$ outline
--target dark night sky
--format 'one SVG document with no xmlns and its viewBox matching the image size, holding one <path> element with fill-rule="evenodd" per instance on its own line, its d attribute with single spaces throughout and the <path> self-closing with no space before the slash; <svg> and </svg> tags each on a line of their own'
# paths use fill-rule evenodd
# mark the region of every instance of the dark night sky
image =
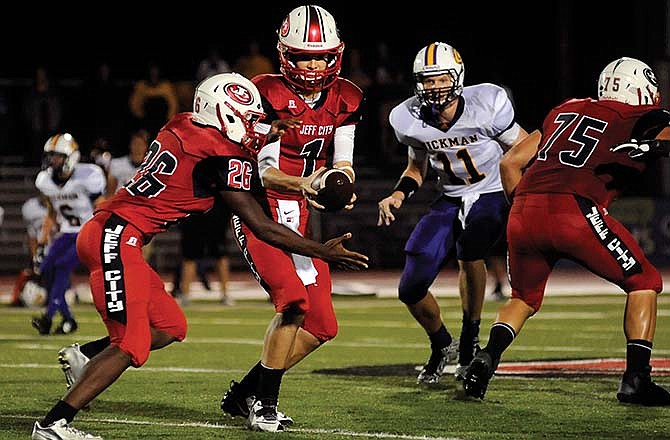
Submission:
<svg viewBox="0 0 670 440">
<path fill-rule="evenodd" d="M 396 66 L 409 72 L 415 53 L 432 40 L 446 41 L 459 49 L 466 66 L 465 85 L 487 81 L 507 84 L 514 91 L 519 116 L 533 124 L 552 106 L 568 96 L 594 95 L 597 76 L 601 68 L 614 58 L 626 55 L 640 58 L 651 63 L 662 56 L 667 24 L 663 1 L 609 2 L 543 1 L 540 6 L 524 7 L 507 2 L 494 3 L 466 2 L 400 2 L 400 6 L 382 6 L 369 2 L 317 1 L 335 16 L 346 46 L 361 48 L 365 57 L 370 56 L 377 41 L 388 41 Z M 37 65 L 44 63 L 56 78 L 83 78 L 92 73 L 100 60 L 108 59 L 117 78 L 133 79 L 142 75 L 150 58 L 163 65 L 165 73 L 172 78 L 190 79 L 209 44 L 219 44 L 230 62 L 241 53 L 249 40 L 258 40 L 267 55 L 276 60 L 276 29 L 287 12 L 301 2 L 277 2 L 268 8 L 259 2 L 219 2 L 213 5 L 183 3 L 177 8 L 162 4 L 152 11 L 146 6 L 130 8 L 117 4 L 90 3 L 89 9 L 66 10 L 60 2 L 57 10 L 20 14 L 20 30 L 2 30 L 4 60 L 0 65 L 0 78 L 30 78 Z"/>
</svg>

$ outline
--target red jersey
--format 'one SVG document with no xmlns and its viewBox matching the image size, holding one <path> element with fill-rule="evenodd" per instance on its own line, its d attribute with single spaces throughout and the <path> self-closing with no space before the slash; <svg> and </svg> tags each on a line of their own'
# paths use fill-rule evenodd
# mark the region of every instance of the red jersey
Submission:
<svg viewBox="0 0 670 440">
<path fill-rule="evenodd" d="M 571 99 L 554 108 L 545 118 L 542 128 L 543 136 L 535 159 L 525 172 L 515 192 L 517 196 L 526 193 L 563 193 L 579 195 L 605 207 L 614 199 L 619 191 L 625 188 L 627 178 L 644 170 L 646 163 L 632 160 L 625 153 L 609 151 L 612 146 L 634 139 L 649 139 L 655 137 L 662 128 L 668 125 L 668 114 L 655 106 L 635 106 L 609 100 Z"/>
<path fill-rule="evenodd" d="M 332 158 L 334 133 L 337 127 L 359 123 L 361 116 L 362 91 L 350 81 L 340 78 L 330 87 L 323 91 L 316 105 L 312 108 L 286 83 L 280 74 L 257 75 L 253 80 L 265 102 L 264 109 L 268 115 L 268 120 L 295 118 L 304 121 L 299 129 L 289 129 L 282 137 L 278 164 L 281 171 L 289 175 L 307 177 L 319 168 L 326 165 L 328 159 Z M 273 198 L 298 200 L 303 198 L 301 194 L 291 193 L 281 193 L 268 189 L 267 196 Z"/>
<path fill-rule="evenodd" d="M 166 230 L 169 226 L 192 213 L 203 213 L 213 208 L 214 196 L 221 190 L 240 191 L 250 191 L 252 176 L 257 174 L 255 158 L 238 144 L 231 141 L 216 128 L 197 125 L 191 119 L 191 113 L 180 113 L 171 119 L 159 132 L 156 138 L 151 144 L 140 168 L 133 178 L 111 198 L 103 203 L 97 210 L 113 212 L 130 223 L 146 235 L 152 235 Z"/>
</svg>

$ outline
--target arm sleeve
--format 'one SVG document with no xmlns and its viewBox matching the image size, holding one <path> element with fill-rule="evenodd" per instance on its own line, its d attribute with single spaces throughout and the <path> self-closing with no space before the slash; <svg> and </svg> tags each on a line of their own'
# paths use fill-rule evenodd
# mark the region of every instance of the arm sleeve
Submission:
<svg viewBox="0 0 670 440">
<path fill-rule="evenodd" d="M 507 145 L 511 145 L 518 135 L 519 131 L 519 126 L 515 121 L 514 109 L 506 91 L 502 87 L 495 86 L 495 92 L 493 103 L 493 110 L 491 122 L 491 135 Z"/>
<path fill-rule="evenodd" d="M 92 169 L 92 173 L 86 181 L 86 187 L 89 193 L 93 195 L 97 195 L 102 194 L 106 191 L 106 178 L 101 168 L 95 165 Z"/>
<path fill-rule="evenodd" d="M 347 125 L 345 126 L 341 126 L 336 128 L 334 136 L 334 147 L 333 164 L 342 161 L 346 161 L 353 164 L 354 141 L 356 125 Z"/>
<path fill-rule="evenodd" d="M 266 145 L 262 148 L 258 154 L 258 164 L 259 174 L 262 182 L 262 177 L 265 172 L 270 168 L 274 168 L 279 169 L 280 145 L 281 139 Z"/>
</svg>

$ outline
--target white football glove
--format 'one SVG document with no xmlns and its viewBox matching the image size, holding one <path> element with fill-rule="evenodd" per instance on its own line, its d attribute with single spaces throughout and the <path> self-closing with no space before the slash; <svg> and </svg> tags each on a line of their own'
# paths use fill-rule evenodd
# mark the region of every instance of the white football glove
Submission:
<svg viewBox="0 0 670 440">
<path fill-rule="evenodd" d="M 643 156 L 650 151 L 649 141 L 639 141 L 639 142 L 635 139 L 631 139 L 630 142 L 623 143 L 610 148 L 610 151 L 615 152 L 627 152 L 628 156 L 634 159 L 639 158 Z"/>
<path fill-rule="evenodd" d="M 633 159 L 640 159 L 645 157 L 650 154 L 667 157 L 670 153 L 670 141 L 656 139 L 636 141 L 636 139 L 632 139 L 628 142 L 613 146 L 609 151 L 616 152 L 627 152 L 628 156 Z"/>
</svg>

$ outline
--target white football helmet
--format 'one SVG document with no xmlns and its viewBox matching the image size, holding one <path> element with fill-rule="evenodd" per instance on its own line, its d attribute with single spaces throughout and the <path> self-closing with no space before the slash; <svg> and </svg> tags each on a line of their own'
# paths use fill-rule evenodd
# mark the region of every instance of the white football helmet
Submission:
<svg viewBox="0 0 670 440">
<path fill-rule="evenodd" d="M 28 280 L 25 284 L 20 294 L 20 298 L 23 303 L 28 307 L 33 308 L 43 307 L 46 303 L 48 294 L 47 290 L 37 282 L 32 280 Z"/>
<path fill-rule="evenodd" d="M 51 167 L 54 173 L 68 176 L 73 172 L 76 165 L 80 159 L 80 153 L 78 144 L 70 133 L 60 133 L 49 137 L 44 146 L 44 157 L 43 168 Z M 55 155 L 61 155 L 65 158 L 61 165 L 56 166 L 52 164 L 52 157 Z"/>
<path fill-rule="evenodd" d="M 259 123 L 266 115 L 263 110 L 260 93 L 252 82 L 240 74 L 232 72 L 214 75 L 202 81 L 197 87 L 194 95 L 193 112 L 192 120 L 197 123 L 217 128 L 231 140 L 240 144 L 253 153 L 257 152 L 265 143 L 269 129 L 268 125 Z"/>
<path fill-rule="evenodd" d="M 415 81 L 415 94 L 423 106 L 431 106 L 444 107 L 462 94 L 464 79 L 464 65 L 461 57 L 457 50 L 448 44 L 440 42 L 434 42 L 423 48 L 418 52 L 415 58 L 413 68 L 413 73 Z M 448 87 L 438 87 L 426 89 L 423 83 L 424 79 L 431 76 L 446 75 L 451 76 L 452 84 Z"/>
<path fill-rule="evenodd" d="M 598 100 L 612 100 L 633 105 L 657 105 L 660 101 L 660 95 L 658 91 L 658 83 L 655 75 L 651 68 L 643 62 L 634 58 L 622 57 L 610 63 L 604 68 L 599 77 L 598 84 Z"/>
<path fill-rule="evenodd" d="M 288 82 L 300 90 L 309 92 L 322 90 L 333 84 L 341 71 L 342 55 L 344 44 L 340 39 L 335 20 L 331 14 L 322 7 L 314 5 L 306 5 L 295 8 L 286 16 L 277 32 L 278 36 L 277 48 L 279 53 L 280 70 Z M 295 62 L 315 55 L 324 57 L 327 63 L 326 69 L 322 70 L 299 69 Z"/>
</svg>

